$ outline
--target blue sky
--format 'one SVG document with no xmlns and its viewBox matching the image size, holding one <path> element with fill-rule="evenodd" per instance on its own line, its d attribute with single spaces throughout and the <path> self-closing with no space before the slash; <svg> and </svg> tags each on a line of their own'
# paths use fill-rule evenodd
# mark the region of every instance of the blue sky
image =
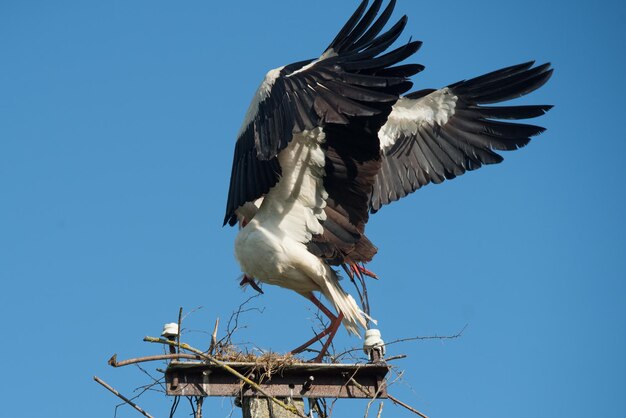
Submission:
<svg viewBox="0 0 626 418">
<path fill-rule="evenodd" d="M 321 53 L 358 2 L 281 0 L 272 2 L 58 1 L 0 2 L 0 314 L 4 327 L 2 392 L 4 416 L 112 417 L 117 399 L 90 380 L 96 374 L 126 394 L 149 381 L 137 368 L 111 369 L 105 362 L 115 352 L 122 358 L 159 353 L 160 347 L 141 342 L 143 335 L 158 335 L 164 322 L 176 321 L 179 305 L 187 312 L 202 306 L 185 319 L 185 340 L 205 348 L 216 316 L 224 321 L 251 293 L 237 287 L 239 271 L 232 250 L 235 229 L 221 228 L 235 136 L 254 91 L 267 70 Z M 626 252 L 623 106 L 626 5 L 622 2 L 509 1 L 437 2 L 398 0 L 395 17 L 407 14 L 410 20 L 401 40 L 418 39 L 425 43 L 413 60 L 427 66 L 414 80 L 416 89 L 441 86 L 529 59 L 552 62 L 556 73 L 548 85 L 517 103 L 555 104 L 554 110 L 536 122 L 549 129 L 523 150 L 505 154 L 505 161 L 437 186 L 429 186 L 373 216 L 367 232 L 380 250 L 371 267 L 382 279 L 369 285 L 373 312 L 387 341 L 414 336 L 454 334 L 468 324 L 461 338 L 447 341 L 420 341 L 389 346 L 389 355 L 408 354 L 395 364 L 406 373 L 390 392 L 432 417 L 621 417 L 626 406 L 623 394 L 626 387 Z M 237 339 L 284 353 L 309 337 L 314 312 L 299 295 L 265 285 L 265 294 L 252 303 L 264 311 L 247 313 Z M 155 416 L 167 416 L 171 400 L 150 392 L 137 401 Z M 334 416 L 362 416 L 364 403 L 343 400 Z M 229 416 L 229 400 L 211 400 L 211 416 Z M 411 414 L 387 402 L 382 416 L 405 417 Z M 362 344 L 341 331 L 336 341 L 338 348 Z M 117 417 L 140 416 L 123 406 Z"/>
</svg>

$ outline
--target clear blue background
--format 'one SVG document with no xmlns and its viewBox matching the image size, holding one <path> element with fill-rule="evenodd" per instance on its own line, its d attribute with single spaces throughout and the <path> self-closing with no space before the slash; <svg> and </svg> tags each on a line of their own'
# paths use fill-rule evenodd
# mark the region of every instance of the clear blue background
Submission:
<svg viewBox="0 0 626 418">
<path fill-rule="evenodd" d="M 356 6 L 357 1 L 148 1 L 4 1 L 0 2 L 0 316 L 3 326 L 0 390 L 4 416 L 112 417 L 118 400 L 91 380 L 96 374 L 127 395 L 150 379 L 134 367 L 111 369 L 105 362 L 115 352 L 121 358 L 160 353 L 163 348 L 140 341 L 144 335 L 159 335 L 163 323 L 176 321 L 179 305 L 192 312 L 185 320 L 185 340 L 205 349 L 216 316 L 224 321 L 252 292 L 241 292 L 232 248 L 236 229 L 221 228 L 235 136 L 252 95 L 266 70 L 320 54 Z M 429 186 L 372 217 L 367 233 L 381 249 L 371 267 L 382 279 L 369 282 L 373 311 L 386 340 L 415 336 L 454 334 L 468 324 L 461 338 L 444 341 L 419 341 L 389 346 L 390 355 L 405 353 L 409 357 L 394 363 L 406 372 L 391 393 L 432 417 L 623 417 L 626 409 L 625 214 L 624 56 L 626 5 L 617 1 L 398 1 L 395 16 L 410 15 L 402 41 L 419 38 L 425 45 L 413 59 L 427 66 L 415 79 L 416 88 L 438 87 L 525 60 L 551 61 L 557 72 L 547 85 L 519 103 L 555 104 L 554 110 L 536 122 L 549 129 L 524 149 L 505 155 L 505 161 L 438 186 Z M 266 286 L 266 294 L 252 303 L 265 311 L 245 313 L 236 340 L 283 353 L 309 337 L 315 311 L 294 293 Z M 171 400 L 151 391 L 137 401 L 155 416 L 167 416 Z M 364 402 L 339 401 L 334 416 L 363 416 Z M 227 417 L 232 407 L 229 400 L 214 399 L 206 404 L 210 417 Z M 412 415 L 387 401 L 382 417 Z M 338 349 L 362 344 L 342 331 L 337 340 Z M 125 405 L 117 417 L 140 416 Z M 188 408 L 183 402 L 178 416 L 187 416 Z"/>
</svg>

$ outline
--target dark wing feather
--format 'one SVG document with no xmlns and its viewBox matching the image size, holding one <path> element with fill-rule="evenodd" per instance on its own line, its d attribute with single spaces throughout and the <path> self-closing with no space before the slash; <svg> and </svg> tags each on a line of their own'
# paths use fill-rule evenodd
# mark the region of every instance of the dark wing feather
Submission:
<svg viewBox="0 0 626 418">
<path fill-rule="evenodd" d="M 382 206 L 403 197 L 429 183 L 439 183 L 480 167 L 485 164 L 499 163 L 503 158 L 494 150 L 515 150 L 527 144 L 532 137 L 544 131 L 543 127 L 501 120 L 518 120 L 541 116 L 552 107 L 547 105 L 490 107 L 483 104 L 496 103 L 526 95 L 544 85 L 552 75 L 549 63 L 534 67 L 532 61 L 495 71 L 469 80 L 459 82 L 439 90 L 422 90 L 408 94 L 397 102 L 387 122 L 380 133 L 382 153 L 381 169 L 376 178 L 370 204 L 371 213 L 376 212 Z"/>
<path fill-rule="evenodd" d="M 309 244 L 309 251 L 326 259 L 331 264 L 338 265 L 344 263 L 369 262 L 378 250 L 363 233 L 369 216 L 369 202 L 375 179 L 381 168 L 380 144 L 378 138 L 378 132 L 385 122 L 392 108 L 389 103 L 382 102 L 370 104 L 379 111 L 371 117 L 357 117 L 352 119 L 349 125 L 328 124 L 324 128 L 326 141 L 324 145 L 326 158 L 325 168 L 324 187 L 328 194 L 326 211 L 327 219 L 322 222 L 324 234 L 315 237 Z M 342 240 L 341 236 L 350 238 Z"/>
<path fill-rule="evenodd" d="M 372 25 L 374 18 L 380 8 L 381 1 L 375 0 L 369 10 L 365 11 L 368 3 L 364 0 L 320 59 L 299 62 L 268 73 L 251 105 L 236 144 L 224 224 L 234 225 L 237 221 L 236 210 L 247 202 L 253 201 L 267 193 L 279 180 L 280 170 L 276 157 L 291 141 L 293 134 L 319 127 L 352 125 L 354 120 L 367 119 L 380 115 L 382 124 L 400 95 L 408 90 L 412 85 L 408 78 L 419 70 L 420 66 L 393 66 L 415 52 L 421 46 L 420 42 L 410 42 L 383 55 L 378 55 L 388 50 L 401 33 L 406 23 L 406 17 L 402 17 L 397 24 L 385 32 L 380 33 L 393 9 L 393 1 Z M 364 208 L 369 208 L 366 201 Z"/>
</svg>

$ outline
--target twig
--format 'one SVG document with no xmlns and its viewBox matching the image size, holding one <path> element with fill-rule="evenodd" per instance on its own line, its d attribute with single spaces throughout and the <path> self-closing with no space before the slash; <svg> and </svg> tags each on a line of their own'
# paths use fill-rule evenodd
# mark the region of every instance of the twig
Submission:
<svg viewBox="0 0 626 418">
<path fill-rule="evenodd" d="M 378 411 L 377 416 L 377 418 L 380 418 L 382 413 L 384 403 L 382 402 L 380 402 Z"/>
<path fill-rule="evenodd" d="M 335 397 L 331 402 L 330 407 L 327 407 L 327 402 L 325 402 L 325 411 L 327 408 L 327 413 L 326 418 L 331 417 L 333 412 L 334 407 L 339 398 Z"/>
<path fill-rule="evenodd" d="M 367 418 L 368 413 L 369 415 L 369 410 L 374 401 L 376 400 L 385 386 L 387 386 L 386 383 L 382 385 L 381 384 L 378 388 L 376 392 L 371 398 L 372 398 L 368 403 L 366 410 L 366 414 L 365 418 Z"/>
<path fill-rule="evenodd" d="M 196 408 L 195 408 L 193 400 L 194 400 L 193 397 L 189 396 L 186 397 L 190 405 L 191 411 L 192 412 L 191 415 L 193 418 L 196 418 Z"/>
<path fill-rule="evenodd" d="M 187 313 L 182 317 L 182 321 L 184 321 L 187 317 L 195 312 L 200 310 L 203 309 L 203 306 L 196 307 L 198 308 L 193 309 Z"/>
<path fill-rule="evenodd" d="M 138 393 L 129 399 L 133 400 L 137 399 L 141 396 L 146 392 L 151 390 L 159 393 L 166 394 L 166 389 L 164 389 L 163 384 L 164 378 L 162 378 L 157 381 L 155 381 L 149 384 L 137 387 L 133 391 L 133 393 Z M 155 388 L 155 386 L 160 386 L 162 389 Z"/>
<path fill-rule="evenodd" d="M 219 340 L 218 344 L 228 345 L 231 341 L 232 336 L 238 328 L 239 316 L 243 313 L 255 310 L 263 313 L 263 309 L 256 308 L 252 308 L 244 309 L 244 305 L 245 306 L 252 300 L 259 297 L 260 293 L 254 295 L 247 298 L 244 302 L 240 304 L 237 310 L 231 314 L 226 327 L 226 335 Z M 231 325 L 233 321 L 234 321 L 234 325 Z"/>
<path fill-rule="evenodd" d="M 383 360 L 386 362 L 394 360 L 403 359 L 407 357 L 407 355 L 405 354 L 399 354 L 401 355 L 397 355 L 386 358 Z"/>
<path fill-rule="evenodd" d="M 388 399 L 397 404 L 401 406 L 418 415 L 423 418 L 427 418 L 429 417 L 422 413 L 389 394 L 387 394 Z M 351 377 L 350 381 L 359 389 L 369 397 L 372 398 L 377 395 L 372 395 L 368 390 Z"/>
<path fill-rule="evenodd" d="M 286 404 L 283 402 L 271 396 L 266 392 L 256 383 L 234 369 L 224 362 L 218 360 L 212 356 L 192 347 L 185 343 L 178 342 L 179 346 L 183 349 L 194 353 L 232 374 L 245 383 L 249 385 L 257 391 L 273 402 L 286 410 L 303 418 L 309 418 L 299 411 L 295 406 Z M 168 345 L 173 345 L 177 343 L 163 339 L 146 336 L 143 341 Z"/>
<path fill-rule="evenodd" d="M 217 345 L 217 335 L 219 323 L 219 316 L 216 320 L 211 338 L 211 343 L 208 352 L 209 354 L 213 354 L 213 352 L 215 349 Z"/>
<path fill-rule="evenodd" d="M 134 364 L 137 368 L 151 379 L 152 379 L 153 383 L 150 385 L 146 385 L 143 390 L 137 397 L 146 391 L 152 388 L 153 386 L 158 385 L 161 387 L 163 393 L 165 393 L 166 389 L 163 385 L 161 381 L 164 377 L 157 378 L 151 375 L 148 371 L 143 368 L 138 364 Z M 140 388 L 136 388 L 135 391 L 136 391 L 141 388 L 140 386 Z"/>
<path fill-rule="evenodd" d="M 311 411 L 315 410 L 316 411 L 319 418 L 328 418 L 328 414 L 326 412 L 326 408 L 325 399 L 323 398 L 307 398 L 309 402 L 309 410 Z M 323 408 L 319 403 L 323 403 Z"/>
<path fill-rule="evenodd" d="M 131 406 L 140 413 L 145 416 L 149 418 L 155 418 L 145 411 L 132 401 L 121 394 L 116 390 L 96 376 L 94 376 L 94 380 Z"/>
<path fill-rule="evenodd" d="M 389 394 L 388 393 L 388 398 L 393 402 L 401 406 L 418 415 L 423 418 L 428 418 L 428 416 L 427 416 L 415 409 L 396 398 Z"/>
<path fill-rule="evenodd" d="M 369 397 L 372 398 L 374 397 L 366 388 L 359 383 L 352 377 L 351 378 L 350 376 L 349 381 L 353 384 L 360 390 Z"/>
<path fill-rule="evenodd" d="M 183 353 L 177 353 L 171 354 L 156 355 L 137 358 L 133 358 L 125 360 L 118 362 L 115 354 L 108 360 L 108 364 L 113 367 L 120 367 L 132 364 L 138 363 L 158 360 L 177 359 L 193 359 L 197 360 L 200 359 L 199 356 L 191 354 Z"/>
<path fill-rule="evenodd" d="M 177 339 L 176 337 L 177 345 L 177 353 L 180 353 L 180 341 L 181 329 L 182 315 L 183 309 L 181 306 L 179 309 L 178 321 L 177 324 L 178 325 L 177 332 Z"/>
<path fill-rule="evenodd" d="M 354 384 L 362 391 L 367 394 L 367 396 L 371 398 L 367 405 L 365 413 L 364 418 L 368 418 L 370 408 L 373 403 L 378 397 L 383 389 L 388 386 L 386 380 L 378 387 L 376 391 L 373 395 L 357 382 L 354 378 L 358 369 L 357 369 L 353 375 L 348 379 Z"/>
<path fill-rule="evenodd" d="M 433 335 L 435 336 L 419 336 L 399 339 L 384 343 L 388 346 L 403 342 L 419 340 L 440 340 L 455 339 L 461 337 L 463 333 L 468 326 L 466 323 L 465 325 L 460 331 L 453 335 L 441 336 Z M 337 361 L 347 355 L 356 352 L 362 351 L 362 348 L 352 348 L 341 353 L 336 356 L 335 359 Z"/>
<path fill-rule="evenodd" d="M 418 340 L 428 340 L 435 339 L 440 340 L 451 339 L 455 339 L 460 337 L 468 326 L 466 323 L 461 330 L 454 335 L 444 336 L 436 336 L 438 335 L 430 336 L 419 336 L 399 339 L 386 343 L 387 346 L 402 342 Z"/>
<path fill-rule="evenodd" d="M 169 418 L 173 418 L 176 411 L 178 407 L 180 401 L 180 397 L 179 396 L 175 396 L 171 407 L 170 410 Z"/>
</svg>

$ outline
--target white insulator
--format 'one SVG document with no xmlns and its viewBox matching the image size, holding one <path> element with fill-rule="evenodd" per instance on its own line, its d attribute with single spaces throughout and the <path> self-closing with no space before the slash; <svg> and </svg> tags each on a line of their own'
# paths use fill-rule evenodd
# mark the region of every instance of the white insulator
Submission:
<svg viewBox="0 0 626 418">
<path fill-rule="evenodd" d="M 368 329 L 365 334 L 363 348 L 364 351 L 371 359 L 373 350 L 378 350 L 381 357 L 385 355 L 385 345 L 383 339 L 382 341 L 380 330 L 376 329 Z"/>
<path fill-rule="evenodd" d="M 168 338 L 175 337 L 178 335 L 178 324 L 176 323 L 165 323 L 163 329 L 161 336 Z"/>
</svg>

